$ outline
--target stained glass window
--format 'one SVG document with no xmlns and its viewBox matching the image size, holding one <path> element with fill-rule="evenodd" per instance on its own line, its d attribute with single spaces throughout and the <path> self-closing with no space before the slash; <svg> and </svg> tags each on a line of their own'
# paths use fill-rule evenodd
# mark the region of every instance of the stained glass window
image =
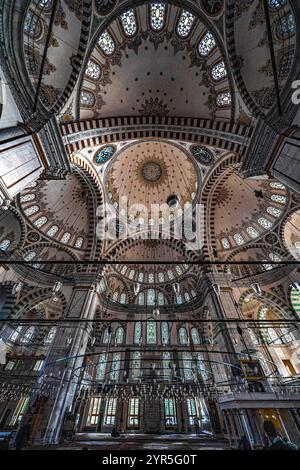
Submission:
<svg viewBox="0 0 300 470">
<path fill-rule="evenodd" d="M 115 43 L 113 39 L 107 31 L 104 31 L 100 36 L 98 40 L 98 43 L 103 52 L 107 55 L 111 55 L 114 53 L 115 49 Z"/>
<path fill-rule="evenodd" d="M 104 353 L 100 355 L 96 370 L 96 380 L 100 382 L 102 382 L 105 380 L 105 376 L 107 363 L 107 355 Z"/>
<path fill-rule="evenodd" d="M 140 292 L 138 296 L 138 304 L 140 305 L 144 305 L 145 303 L 145 297 L 144 292 Z"/>
<path fill-rule="evenodd" d="M 56 225 L 54 225 L 47 231 L 47 235 L 50 237 L 54 237 L 58 231 L 59 229 L 60 228 Z"/>
<path fill-rule="evenodd" d="M 38 205 L 35 205 L 25 209 L 25 211 L 24 211 L 27 216 L 30 216 L 38 212 L 40 208 L 39 207 Z"/>
<path fill-rule="evenodd" d="M 142 323 L 139 321 L 135 323 L 134 330 L 134 344 L 140 344 L 142 337 Z"/>
<path fill-rule="evenodd" d="M 259 236 L 259 232 L 253 227 L 249 226 L 246 230 L 250 237 L 254 239 L 258 237 Z"/>
<path fill-rule="evenodd" d="M 188 398 L 187 401 L 187 407 L 188 411 L 189 423 L 190 425 L 194 425 L 195 419 L 197 416 L 197 410 L 196 406 L 195 399 L 191 398 Z"/>
<path fill-rule="evenodd" d="M 111 330 L 108 328 L 106 328 L 103 335 L 103 341 L 102 339 L 103 344 L 108 344 L 110 342 L 111 336 Z"/>
<path fill-rule="evenodd" d="M 163 352 L 162 356 L 163 374 L 164 378 L 169 378 L 171 373 L 171 372 L 170 364 L 171 356 L 170 352 L 166 351 L 164 352 Z"/>
<path fill-rule="evenodd" d="M 140 378 L 141 368 L 141 354 L 139 351 L 135 351 L 133 354 L 132 371 L 132 378 L 136 380 L 136 379 Z"/>
<path fill-rule="evenodd" d="M 190 296 L 188 292 L 185 292 L 184 295 L 185 301 L 188 302 L 190 300 Z"/>
<path fill-rule="evenodd" d="M 284 190 L 285 188 L 286 187 L 282 184 L 278 182 L 273 181 L 273 182 L 270 183 L 270 186 L 275 189 L 280 189 Z"/>
<path fill-rule="evenodd" d="M 177 304 L 182 304 L 183 302 L 182 295 L 180 294 L 176 296 L 176 300 Z"/>
<path fill-rule="evenodd" d="M 182 38 L 187 38 L 189 35 L 193 26 L 195 19 L 194 15 L 187 11 L 183 10 L 178 21 L 176 29 L 178 35 Z"/>
<path fill-rule="evenodd" d="M 37 255 L 35 251 L 32 251 L 28 253 L 24 256 L 23 260 L 24 259 L 26 261 L 30 261 L 34 259 L 36 256 Z"/>
<path fill-rule="evenodd" d="M 51 327 L 47 335 L 44 340 L 45 344 L 51 344 L 54 339 L 55 335 L 56 335 L 57 329 L 56 327 Z"/>
<path fill-rule="evenodd" d="M 150 22 L 151 28 L 155 31 L 159 31 L 164 28 L 166 5 L 163 3 L 151 3 L 150 8 Z"/>
<path fill-rule="evenodd" d="M 165 421 L 165 425 L 168 426 L 173 426 L 177 424 L 176 409 L 175 400 L 172 398 L 167 398 L 165 399 L 164 400 L 164 407 Z"/>
<path fill-rule="evenodd" d="M 285 16 L 279 21 L 278 26 L 278 34 L 283 38 L 287 37 L 295 33 L 296 29 L 294 14 L 290 13 L 289 14 Z"/>
<path fill-rule="evenodd" d="M 13 332 L 10 338 L 11 343 L 12 342 L 15 342 L 18 338 L 22 329 L 22 326 L 19 325 Z"/>
<path fill-rule="evenodd" d="M 153 273 L 149 273 L 148 276 L 148 281 L 149 283 L 153 283 L 154 281 L 154 274 Z"/>
<path fill-rule="evenodd" d="M 28 184 L 25 189 L 27 190 L 28 189 L 34 188 L 39 184 L 37 182 L 33 182 L 33 183 Z"/>
<path fill-rule="evenodd" d="M 83 243 L 84 241 L 83 237 L 78 237 L 76 240 L 74 247 L 79 249 L 82 248 Z"/>
<path fill-rule="evenodd" d="M 155 305 L 155 293 L 154 289 L 148 289 L 147 292 L 147 305 L 151 305 L 149 306 Z"/>
<path fill-rule="evenodd" d="M 164 305 L 165 303 L 165 297 L 163 293 L 162 292 L 158 292 L 158 297 L 157 295 L 158 300 L 158 304 L 160 305 Z"/>
<path fill-rule="evenodd" d="M 169 280 L 175 279 L 174 278 L 174 274 L 172 270 L 168 270 L 167 273 Z"/>
<path fill-rule="evenodd" d="M 143 282 L 144 278 L 144 273 L 142 272 L 140 272 L 138 276 L 138 282 Z"/>
<path fill-rule="evenodd" d="M 162 344 L 165 345 L 169 344 L 169 327 L 167 322 L 165 321 L 161 323 L 161 336 Z"/>
<path fill-rule="evenodd" d="M 117 399 L 115 398 L 109 398 L 107 401 L 106 405 L 105 422 L 106 425 L 114 425 L 115 423 L 115 419 L 117 403 Z"/>
<path fill-rule="evenodd" d="M 94 158 L 96 164 L 103 164 L 107 162 L 114 154 L 115 152 L 115 147 L 109 145 L 100 149 L 96 154 Z M 125 267 L 124 265 L 125 270 L 127 269 L 126 265 Z"/>
<path fill-rule="evenodd" d="M 200 344 L 200 338 L 199 333 L 197 328 L 192 328 L 191 331 L 191 335 L 193 343 L 193 344 L 198 345 Z"/>
<path fill-rule="evenodd" d="M 60 243 L 66 244 L 68 243 L 71 237 L 71 234 L 69 232 L 65 232 L 62 237 L 60 241 L 62 242 Z"/>
<path fill-rule="evenodd" d="M 286 0 L 268 0 L 269 6 L 274 9 L 277 9 L 283 6 L 286 2 Z"/>
<path fill-rule="evenodd" d="M 291 286 L 290 297 L 291 303 L 293 308 L 297 314 L 300 319 L 300 293 L 298 289 L 293 286 Z"/>
<path fill-rule="evenodd" d="M 131 398 L 129 399 L 128 412 L 128 426 L 131 427 L 138 428 L 139 426 L 140 405 L 140 399 L 136 397 L 135 398 Z"/>
<path fill-rule="evenodd" d="M 24 203 L 27 202 L 34 200 L 36 197 L 36 195 L 31 193 L 29 194 L 27 194 L 20 197 L 20 202 Z"/>
<path fill-rule="evenodd" d="M 26 14 L 25 20 L 24 23 L 24 32 L 28 35 L 32 37 L 33 37 L 37 34 L 38 26 L 38 16 L 30 10 L 28 10 Z"/>
<path fill-rule="evenodd" d="M 272 196 L 271 194 L 271 200 L 278 203 L 283 204 L 285 204 L 287 199 L 286 196 L 282 196 L 273 194 Z"/>
<path fill-rule="evenodd" d="M 183 272 L 181 267 L 178 265 L 177 264 L 175 268 L 178 275 L 182 275 Z"/>
<path fill-rule="evenodd" d="M 95 102 L 95 97 L 93 93 L 88 91 L 81 91 L 80 98 L 80 102 L 81 106 L 90 107 L 94 106 Z"/>
<path fill-rule="evenodd" d="M 184 376 L 185 380 L 192 380 L 193 376 L 192 365 L 192 357 L 190 353 L 183 353 L 183 360 Z"/>
<path fill-rule="evenodd" d="M 224 249 L 229 249 L 230 247 L 230 245 L 228 239 L 224 238 L 222 238 L 221 242 Z"/>
<path fill-rule="evenodd" d="M 232 101 L 230 92 L 222 92 L 218 94 L 216 98 L 216 105 L 219 107 L 223 107 L 230 106 Z"/>
<path fill-rule="evenodd" d="M 234 234 L 234 239 L 237 245 L 241 245 L 244 244 L 244 240 L 241 234 L 237 233 L 238 234 Z"/>
<path fill-rule="evenodd" d="M 36 2 L 40 7 L 49 8 L 51 6 L 52 2 L 52 0 L 36 0 Z"/>
<path fill-rule="evenodd" d="M 93 61 L 91 60 L 89 60 L 87 65 L 86 72 L 85 72 L 88 77 L 94 80 L 98 80 L 100 78 L 101 74 L 101 69 L 99 65 Z"/>
<path fill-rule="evenodd" d="M 281 260 L 281 258 L 275 253 L 269 253 L 269 257 L 271 261 L 276 262 L 280 262 Z"/>
<path fill-rule="evenodd" d="M 123 344 L 124 340 L 124 329 L 123 327 L 119 327 L 118 329 L 117 327 L 116 334 L 116 344 L 119 345 Z"/>
<path fill-rule="evenodd" d="M 126 302 L 126 293 L 123 292 L 120 297 L 120 302 L 121 304 L 125 304 Z"/>
<path fill-rule="evenodd" d="M 295 242 L 294 246 L 296 250 L 300 253 L 300 241 L 296 241 L 298 242 Z"/>
<path fill-rule="evenodd" d="M 0 249 L 4 251 L 5 251 L 10 247 L 11 243 L 12 242 L 8 239 L 5 239 L 1 241 L 0 245 Z"/>
<path fill-rule="evenodd" d="M 227 73 L 224 61 L 222 60 L 213 66 L 211 70 L 211 75 L 213 79 L 213 80 L 218 81 L 226 77 L 227 75 Z"/>
<path fill-rule="evenodd" d="M 132 37 L 136 34 L 137 30 L 137 24 L 134 12 L 132 9 L 127 11 L 120 16 L 121 22 L 124 32 L 127 37 Z"/>
<path fill-rule="evenodd" d="M 275 217 L 279 217 L 281 215 L 282 211 L 280 209 L 272 207 L 273 206 L 269 206 L 267 209 L 267 213 L 274 216 Z"/>
<path fill-rule="evenodd" d="M 203 357 L 201 353 L 198 353 L 197 358 L 197 366 L 198 372 L 202 377 L 205 381 L 208 377 L 206 369 L 206 366 Z"/>
<path fill-rule="evenodd" d="M 216 46 L 216 42 L 214 37 L 212 33 L 208 31 L 201 40 L 198 47 L 199 53 L 202 57 L 207 57 Z"/>
<path fill-rule="evenodd" d="M 112 357 L 112 363 L 110 375 L 110 379 L 114 381 L 118 381 L 120 373 L 120 369 L 121 357 L 120 353 L 114 353 Z"/>
<path fill-rule="evenodd" d="M 95 426 L 98 422 L 99 418 L 99 414 L 101 403 L 101 398 L 97 397 L 93 397 L 91 400 L 90 405 L 87 423 L 89 425 Z"/>
<path fill-rule="evenodd" d="M 259 226 L 260 224 L 263 228 L 268 229 L 272 227 L 272 223 L 268 220 L 263 217 L 262 217 L 258 219 Z"/>
<path fill-rule="evenodd" d="M 161 271 L 158 275 L 159 282 L 164 282 L 165 278 L 164 280 L 164 273 L 162 272 Z"/>
<path fill-rule="evenodd" d="M 25 344 L 29 343 L 32 339 L 35 332 L 35 327 L 32 326 L 27 329 L 24 335 L 21 340 L 21 343 Z"/>
<path fill-rule="evenodd" d="M 147 321 L 147 343 L 150 344 L 156 344 L 157 340 L 156 324 L 155 320 L 151 319 Z"/>
<path fill-rule="evenodd" d="M 193 145 L 190 150 L 191 150 L 192 155 L 203 165 L 209 165 L 212 163 L 213 159 L 213 157 L 211 153 L 205 148 L 199 145 Z"/>
<path fill-rule="evenodd" d="M 256 335 L 253 331 L 254 330 L 249 329 L 248 332 L 250 337 L 253 344 L 254 345 L 258 345 L 258 339 Z"/>
<path fill-rule="evenodd" d="M 179 343 L 182 345 L 187 345 L 188 343 L 188 338 L 186 328 L 182 327 L 179 330 Z"/>
<path fill-rule="evenodd" d="M 112 298 L 113 301 L 116 302 L 118 301 L 119 294 L 118 291 L 115 291 Z"/>
</svg>

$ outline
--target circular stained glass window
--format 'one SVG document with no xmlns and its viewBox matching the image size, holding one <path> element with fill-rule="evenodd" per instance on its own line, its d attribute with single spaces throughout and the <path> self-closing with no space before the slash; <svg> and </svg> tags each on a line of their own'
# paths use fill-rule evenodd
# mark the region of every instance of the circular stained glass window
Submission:
<svg viewBox="0 0 300 470">
<path fill-rule="evenodd" d="M 94 159 L 95 163 L 100 165 L 105 163 L 114 155 L 115 151 L 115 147 L 113 146 L 105 146 L 96 153 Z"/>
<path fill-rule="evenodd" d="M 115 6 L 116 4 L 116 0 L 96 0 L 95 3 L 96 8 L 98 13 L 102 16 L 104 16 L 111 12 Z"/>
<path fill-rule="evenodd" d="M 40 238 L 39 234 L 36 232 L 29 232 L 28 235 L 28 240 L 31 242 L 37 242 Z"/>
<path fill-rule="evenodd" d="M 196 145 L 191 148 L 191 152 L 193 156 L 197 159 L 197 161 L 203 165 L 210 165 L 213 161 L 213 157 L 211 153 L 203 147 L 198 145 Z"/>
</svg>

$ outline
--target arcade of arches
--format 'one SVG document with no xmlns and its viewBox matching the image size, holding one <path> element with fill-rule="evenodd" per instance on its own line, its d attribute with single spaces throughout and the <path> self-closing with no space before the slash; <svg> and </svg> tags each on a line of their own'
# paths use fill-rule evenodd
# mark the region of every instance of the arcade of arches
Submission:
<svg viewBox="0 0 300 470">
<path fill-rule="evenodd" d="M 299 26 L 300 8 L 297 0 L 208 1 L 82 0 L 2 0 L 0 12 L 0 357 L 0 437 L 11 432 L 13 442 L 23 424 L 30 423 L 30 445 L 35 448 L 83 445 L 93 437 L 95 446 L 117 429 L 126 441 L 133 433 L 142 442 L 147 435 L 194 442 L 195 447 L 236 448 L 244 435 L 252 449 L 261 449 L 265 444 L 263 421 L 269 418 L 283 437 L 300 445 L 300 266 L 300 221 L 299 108 L 292 101 L 293 84 L 300 76 Z"/>
</svg>

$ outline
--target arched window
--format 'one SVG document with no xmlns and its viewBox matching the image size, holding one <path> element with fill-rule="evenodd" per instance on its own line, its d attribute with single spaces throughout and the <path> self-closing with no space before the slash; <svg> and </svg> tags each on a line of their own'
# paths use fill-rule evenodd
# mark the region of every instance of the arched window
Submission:
<svg viewBox="0 0 300 470">
<path fill-rule="evenodd" d="M 35 251 L 32 251 L 23 256 L 24 261 L 29 261 L 33 260 L 36 256 L 37 255 Z"/>
<path fill-rule="evenodd" d="M 277 9 L 283 6 L 286 2 L 286 0 L 268 0 L 268 1 L 270 8 L 275 9 Z"/>
<path fill-rule="evenodd" d="M 95 103 L 95 96 L 92 92 L 84 90 L 85 91 L 81 91 L 80 98 L 80 105 L 84 107 L 93 107 Z"/>
<path fill-rule="evenodd" d="M 271 200 L 280 204 L 285 204 L 287 200 L 286 196 L 282 196 L 273 194 L 272 196 L 271 194 Z"/>
<path fill-rule="evenodd" d="M 123 344 L 124 342 L 124 328 L 122 327 L 118 327 L 116 331 L 116 337 L 115 335 L 116 340 L 116 344 L 119 345 Z"/>
<path fill-rule="evenodd" d="M 165 280 L 163 271 L 162 273 L 161 271 L 158 275 L 159 282 L 162 282 L 162 284 Z"/>
<path fill-rule="evenodd" d="M 175 270 L 176 268 L 176 271 L 179 276 L 183 274 L 183 272 L 181 266 L 177 265 L 176 264 Z"/>
<path fill-rule="evenodd" d="M 259 236 L 259 232 L 253 227 L 249 226 L 246 230 L 249 236 L 254 239 L 258 237 Z"/>
<path fill-rule="evenodd" d="M 69 232 L 65 232 L 61 238 L 61 243 L 66 244 L 68 243 L 71 237 L 71 234 Z"/>
<path fill-rule="evenodd" d="M 263 217 L 259 218 L 258 220 L 259 226 L 260 224 L 263 228 L 267 229 L 270 229 L 272 227 L 272 223 L 268 220 Z"/>
<path fill-rule="evenodd" d="M 281 260 L 281 258 L 275 253 L 271 252 L 270 254 L 269 252 L 269 257 L 271 261 L 276 262 L 280 262 Z"/>
<path fill-rule="evenodd" d="M 270 187 L 274 188 L 275 189 L 280 189 L 284 190 L 285 188 L 285 186 L 281 183 L 274 181 L 270 183 Z"/>
<path fill-rule="evenodd" d="M 206 364 L 201 353 L 198 353 L 197 358 L 197 365 L 198 373 L 202 376 L 203 380 L 206 380 L 208 377 L 206 369 Z"/>
<path fill-rule="evenodd" d="M 121 304 L 125 304 L 126 302 L 126 293 L 123 292 L 120 297 L 120 302 Z"/>
<path fill-rule="evenodd" d="M 105 380 L 105 376 L 107 363 L 107 355 L 104 353 L 100 355 L 98 364 L 96 370 L 96 380 L 100 382 L 102 382 Z"/>
<path fill-rule="evenodd" d="M 102 342 L 104 344 L 108 344 L 110 343 L 111 335 L 111 327 L 107 327 L 104 332 Z"/>
<path fill-rule="evenodd" d="M 98 40 L 98 44 L 101 50 L 107 55 L 111 55 L 114 53 L 115 49 L 115 43 L 113 39 L 110 34 L 106 31 L 104 31 L 100 36 Z"/>
<path fill-rule="evenodd" d="M 168 270 L 167 273 L 169 280 L 175 279 L 174 278 L 174 274 L 172 270 Z"/>
<path fill-rule="evenodd" d="M 165 17 L 166 5 L 163 3 L 151 3 L 150 6 L 150 25 L 153 31 L 159 31 L 163 29 L 165 22 Z"/>
<path fill-rule="evenodd" d="M 280 19 L 279 23 L 277 28 L 278 34 L 281 38 L 285 38 L 290 36 L 294 34 L 296 30 L 296 27 L 294 15 L 291 12 Z"/>
<path fill-rule="evenodd" d="M 280 209 L 272 207 L 273 206 L 269 206 L 268 208 L 267 206 L 267 213 L 277 218 L 278 216 L 279 218 L 282 213 L 282 211 Z"/>
<path fill-rule="evenodd" d="M 176 296 L 176 300 L 177 304 L 182 304 L 183 302 L 182 295 L 180 294 Z"/>
<path fill-rule="evenodd" d="M 124 32 L 127 37 L 134 37 L 137 31 L 137 24 L 135 16 L 134 10 L 130 9 L 121 15 L 120 18 L 122 26 Z"/>
<path fill-rule="evenodd" d="M 18 338 L 22 329 L 22 326 L 18 326 L 12 333 L 10 337 L 10 341 L 12 342 L 15 342 Z"/>
<path fill-rule="evenodd" d="M 224 249 L 229 249 L 230 247 L 230 246 L 229 242 L 227 238 L 222 238 L 221 242 Z"/>
<path fill-rule="evenodd" d="M 35 206 L 32 206 L 28 208 L 26 208 L 24 212 L 26 216 L 31 216 L 38 212 L 40 209 L 38 205 L 33 205 Z"/>
<path fill-rule="evenodd" d="M 145 303 L 145 297 L 144 292 L 140 292 L 138 295 L 138 304 L 140 305 L 144 305 Z"/>
<path fill-rule="evenodd" d="M 298 317 L 299 319 L 300 317 L 300 293 L 298 289 L 291 285 L 290 298 L 292 306 Z"/>
<path fill-rule="evenodd" d="M 10 247 L 11 243 L 12 242 L 8 239 L 5 239 L 1 241 L 0 245 L 0 249 L 4 251 L 5 251 Z"/>
<path fill-rule="evenodd" d="M 134 344 L 140 344 L 142 337 L 142 323 L 139 321 L 135 323 L 134 330 Z"/>
<path fill-rule="evenodd" d="M 199 43 L 198 49 L 200 56 L 205 57 L 207 57 L 213 50 L 216 46 L 216 42 L 214 37 L 212 33 L 208 31 L 204 36 Z"/>
<path fill-rule="evenodd" d="M 188 343 L 188 337 L 186 328 L 182 327 L 179 330 L 179 343 L 182 345 L 187 345 Z"/>
<path fill-rule="evenodd" d="M 156 322 L 152 319 L 149 319 L 147 322 L 147 343 L 150 344 L 156 344 L 157 340 Z"/>
<path fill-rule="evenodd" d="M 216 100 L 216 105 L 221 108 L 230 106 L 232 102 L 231 93 L 228 91 L 224 92 L 222 92 L 217 95 Z"/>
<path fill-rule="evenodd" d="M 292 343 L 290 342 L 294 341 L 294 337 L 287 328 L 281 328 L 282 336 L 282 341 L 285 343 Z"/>
<path fill-rule="evenodd" d="M 27 202 L 34 200 L 36 197 L 36 195 L 31 193 L 29 194 L 27 194 L 20 197 L 20 202 L 24 203 Z"/>
<path fill-rule="evenodd" d="M 187 38 L 189 35 L 193 26 L 195 19 L 194 15 L 193 15 L 189 12 L 185 10 L 183 10 L 178 21 L 176 28 L 177 34 L 182 38 Z"/>
<path fill-rule="evenodd" d="M 151 306 L 155 305 L 155 290 L 153 289 L 148 289 L 147 292 L 147 305 Z"/>
<path fill-rule="evenodd" d="M 234 239 L 237 245 L 240 245 L 244 244 L 244 240 L 241 234 L 237 233 L 235 234 L 234 235 Z"/>
<path fill-rule="evenodd" d="M 94 80 L 98 80 L 100 78 L 101 74 L 101 69 L 99 65 L 93 61 L 91 60 L 89 60 L 87 65 L 86 72 L 85 72 L 88 77 Z"/>
<path fill-rule="evenodd" d="M 158 304 L 160 305 L 164 305 L 165 303 L 165 297 L 163 293 L 162 292 L 158 292 Z"/>
<path fill-rule="evenodd" d="M 47 236 L 52 237 L 54 237 L 57 233 L 59 229 L 60 228 L 56 225 L 54 225 L 47 231 L 46 235 L 47 233 Z"/>
<path fill-rule="evenodd" d="M 52 327 L 49 331 L 46 337 L 45 338 L 45 344 L 51 344 L 54 339 L 55 335 L 56 335 L 57 329 L 56 327 Z"/>
<path fill-rule="evenodd" d="M 161 323 L 161 336 L 162 344 L 165 345 L 169 344 L 169 329 L 168 322 L 165 321 Z"/>
<path fill-rule="evenodd" d="M 280 344 L 281 342 L 275 329 L 273 328 L 268 328 L 268 342 L 272 344 Z"/>
<path fill-rule="evenodd" d="M 138 276 L 138 282 L 143 282 L 144 278 L 144 273 L 142 272 L 140 272 Z"/>
<path fill-rule="evenodd" d="M 171 356 L 170 352 L 166 351 L 164 352 L 163 353 L 162 358 L 163 374 L 164 378 L 169 378 L 171 373 L 171 363 L 170 365 Z"/>
<path fill-rule="evenodd" d="M 227 76 L 227 73 L 224 61 L 223 60 L 219 62 L 212 67 L 211 72 L 212 79 L 215 81 L 217 81 L 221 80 Z"/>
<path fill-rule="evenodd" d="M 32 339 L 35 331 L 35 327 L 31 326 L 33 327 L 29 327 L 24 334 L 24 335 L 21 340 L 21 343 L 24 344 L 28 344 Z"/>
<path fill-rule="evenodd" d="M 258 339 L 255 333 L 250 329 L 249 330 L 248 329 L 249 335 L 253 344 L 253 345 L 257 345 L 259 344 Z"/>
<path fill-rule="evenodd" d="M 190 353 L 183 353 L 183 371 L 185 380 L 192 380 L 193 378 L 192 361 L 192 357 Z"/>
<path fill-rule="evenodd" d="M 192 340 L 194 345 L 199 345 L 200 343 L 200 338 L 199 333 L 197 328 L 192 328 L 191 330 L 191 334 Z"/>
<path fill-rule="evenodd" d="M 47 217 L 43 216 L 41 217 L 39 217 L 34 223 L 34 225 L 38 228 L 40 228 L 47 223 L 48 220 Z"/>
<path fill-rule="evenodd" d="M 119 380 L 121 361 L 121 357 L 120 353 L 114 353 L 112 359 L 112 363 L 110 375 L 110 379 L 113 381 L 117 381 Z"/>
<path fill-rule="evenodd" d="M 264 356 L 261 352 L 257 352 L 256 355 L 259 360 L 263 370 L 266 376 L 270 375 L 271 372 L 270 369 L 269 365 L 266 360 Z"/>
<path fill-rule="evenodd" d="M 118 301 L 119 294 L 118 291 L 115 291 L 112 298 L 113 301 L 116 302 Z"/>
<path fill-rule="evenodd" d="M 154 274 L 153 273 L 149 273 L 148 276 L 148 281 L 149 283 L 153 283 L 154 281 Z"/>
<path fill-rule="evenodd" d="M 132 369 L 132 378 L 135 380 L 140 378 L 141 370 L 141 354 L 139 351 L 135 351 L 133 354 Z"/>
<path fill-rule="evenodd" d="M 81 249 L 84 241 L 83 237 L 79 237 L 76 239 L 75 246 L 74 244 L 75 248 L 80 249 Z"/>
<path fill-rule="evenodd" d="M 188 302 L 190 300 L 190 296 L 188 292 L 185 292 L 184 295 L 185 301 Z"/>
<path fill-rule="evenodd" d="M 135 271 L 134 270 L 130 270 L 129 275 L 128 273 L 128 277 L 131 281 L 134 277 Z"/>
</svg>

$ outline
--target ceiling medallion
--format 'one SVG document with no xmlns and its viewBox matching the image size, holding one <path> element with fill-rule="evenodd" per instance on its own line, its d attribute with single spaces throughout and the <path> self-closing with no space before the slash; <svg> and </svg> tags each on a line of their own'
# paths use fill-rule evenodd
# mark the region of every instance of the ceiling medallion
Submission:
<svg viewBox="0 0 300 470">
<path fill-rule="evenodd" d="M 192 154 L 197 160 L 200 164 L 205 165 L 210 165 L 213 161 L 213 157 L 211 153 L 206 149 L 203 147 L 199 145 L 193 145 L 190 150 Z"/>
<path fill-rule="evenodd" d="M 94 156 L 94 163 L 98 165 L 106 163 L 114 154 L 115 152 L 115 147 L 111 145 L 108 145 L 98 150 Z"/>
<path fill-rule="evenodd" d="M 95 3 L 96 9 L 99 15 L 103 16 L 106 15 L 111 12 L 114 8 L 116 4 L 116 0 L 95 0 Z"/>
<path fill-rule="evenodd" d="M 149 182 L 154 182 L 158 181 L 161 177 L 162 173 L 162 169 L 159 163 L 155 162 L 148 162 L 143 165 L 142 170 L 142 174 L 145 180 Z"/>
<path fill-rule="evenodd" d="M 27 237 L 29 242 L 35 242 L 39 241 L 40 237 L 40 235 L 36 232 L 29 232 Z"/>
</svg>

